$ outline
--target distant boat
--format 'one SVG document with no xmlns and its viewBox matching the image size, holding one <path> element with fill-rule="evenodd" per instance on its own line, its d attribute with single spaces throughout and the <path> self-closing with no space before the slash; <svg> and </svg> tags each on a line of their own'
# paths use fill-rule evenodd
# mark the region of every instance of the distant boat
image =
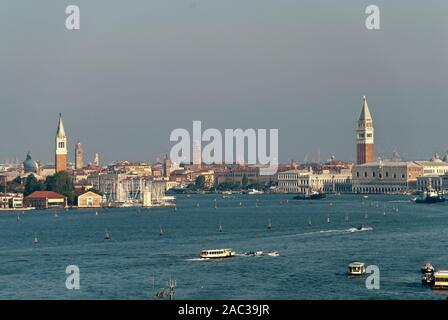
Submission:
<svg viewBox="0 0 448 320">
<path fill-rule="evenodd" d="M 36 246 L 37 245 L 39 241 L 38 240 L 37 234 L 35 233 L 33 242 Z"/>
<path fill-rule="evenodd" d="M 312 218 L 308 217 L 308 225 L 311 226 L 312 224 L 311 219 Z"/>
<path fill-rule="evenodd" d="M 21 220 L 20 219 L 20 215 L 17 215 L 17 221 Z"/>
<path fill-rule="evenodd" d="M 434 203 L 445 202 L 446 199 L 444 198 L 442 194 L 433 190 L 427 190 L 422 193 L 421 197 L 416 199 L 415 202 L 416 203 L 422 203 L 429 204 Z"/>
<path fill-rule="evenodd" d="M 293 199 L 296 200 L 317 200 L 322 199 L 326 197 L 326 194 L 321 192 L 313 191 L 305 193 L 296 195 Z"/>
<path fill-rule="evenodd" d="M 272 228 L 272 224 L 270 219 L 268 222 L 268 226 L 267 226 L 270 231 Z"/>
<path fill-rule="evenodd" d="M 162 226 L 161 227 L 160 225 L 159 236 L 163 236 L 164 232 Z"/>
<path fill-rule="evenodd" d="M 54 217 L 58 217 L 57 211 L 54 215 Z"/>
<path fill-rule="evenodd" d="M 253 189 L 250 190 L 246 193 L 249 195 L 256 195 L 263 194 L 264 192 L 259 190 Z"/>
<path fill-rule="evenodd" d="M 174 211 L 177 211 L 177 206 L 174 206 Z"/>
<path fill-rule="evenodd" d="M 95 214 L 97 217 L 99 215 L 98 211 L 96 211 Z"/>
<path fill-rule="evenodd" d="M 107 228 L 106 227 L 105 232 L 104 239 L 107 240 L 111 239 L 110 238 L 110 236 Z"/>
<path fill-rule="evenodd" d="M 330 223 L 330 216 L 328 216 L 326 222 L 329 223 Z"/>
<path fill-rule="evenodd" d="M 196 205 L 196 207 L 199 207 L 200 206 L 198 202 Z"/>
<path fill-rule="evenodd" d="M 222 224 L 220 223 L 219 227 L 219 231 L 220 233 L 223 232 Z"/>
<path fill-rule="evenodd" d="M 240 202 L 239 205 L 242 206 L 242 202 Z"/>
</svg>

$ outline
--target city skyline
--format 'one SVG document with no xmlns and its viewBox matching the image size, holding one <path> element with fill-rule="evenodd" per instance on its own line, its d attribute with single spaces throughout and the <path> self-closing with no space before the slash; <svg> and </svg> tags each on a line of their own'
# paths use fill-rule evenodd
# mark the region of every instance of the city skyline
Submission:
<svg viewBox="0 0 448 320">
<path fill-rule="evenodd" d="M 39 3 L 11 3 L 1 18 L 1 32 L 6 41 L 0 44 L 5 63 L 0 78 L 2 89 L 0 118 L 5 119 L 0 128 L 0 141 L 1 159 L 15 158 L 23 159 L 29 150 L 35 159 L 52 163 L 54 124 L 57 113 L 62 112 L 69 137 L 69 160 L 74 163 L 74 146 L 78 139 L 83 143 L 85 160 L 91 162 L 94 154 L 99 152 L 104 163 L 126 159 L 149 162 L 161 157 L 170 150 L 169 134 L 173 129 L 188 127 L 193 120 L 200 120 L 209 128 L 279 128 L 279 161 L 316 159 L 319 148 L 323 162 L 332 155 L 339 159 L 355 161 L 353 132 L 357 119 L 360 97 L 368 96 L 376 128 L 376 154 L 390 155 L 396 149 L 404 159 L 427 159 L 436 151 L 443 155 L 448 147 L 444 137 L 444 119 L 447 115 L 448 94 L 442 85 L 447 82 L 448 48 L 444 40 L 447 23 L 444 19 L 445 3 L 427 7 L 417 4 L 400 5 L 379 0 L 383 21 L 381 30 L 369 31 L 364 26 L 365 4 L 352 1 L 328 9 L 323 1 L 278 4 L 247 2 L 208 3 L 204 1 L 165 3 L 136 1 L 128 6 L 126 15 L 121 14 L 121 2 L 108 1 L 108 15 L 101 14 L 102 2 L 79 1 L 83 22 L 80 32 L 68 34 L 63 25 L 64 4 L 46 1 Z M 30 17 L 29 6 L 42 8 Z M 315 30 L 312 38 L 306 30 Z M 428 131 L 432 142 L 427 144 Z M 41 28 L 32 28 L 37 23 Z"/>
</svg>

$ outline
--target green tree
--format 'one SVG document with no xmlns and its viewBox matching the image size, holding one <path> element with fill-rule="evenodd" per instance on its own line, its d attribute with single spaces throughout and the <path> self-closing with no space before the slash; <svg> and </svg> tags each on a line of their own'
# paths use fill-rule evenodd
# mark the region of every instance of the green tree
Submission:
<svg viewBox="0 0 448 320">
<path fill-rule="evenodd" d="M 196 188 L 201 190 L 205 188 L 205 177 L 203 175 L 199 175 L 196 179 L 195 182 L 195 186 Z"/>
<path fill-rule="evenodd" d="M 248 177 L 247 177 L 245 173 L 242 178 L 242 182 L 241 182 L 243 190 L 244 189 L 246 189 L 249 183 Z"/>
<path fill-rule="evenodd" d="M 26 179 L 24 191 L 24 196 L 27 196 L 36 191 L 40 191 L 44 189 L 43 187 L 43 183 L 42 182 L 37 180 L 35 176 L 32 174 L 26 178 Z"/>
<path fill-rule="evenodd" d="M 74 197 L 74 188 L 71 176 L 67 172 L 63 171 L 64 172 L 59 172 L 51 176 L 48 176 L 45 183 L 47 191 L 53 191 L 61 194 L 67 197 L 69 203 L 73 205 Z"/>
</svg>

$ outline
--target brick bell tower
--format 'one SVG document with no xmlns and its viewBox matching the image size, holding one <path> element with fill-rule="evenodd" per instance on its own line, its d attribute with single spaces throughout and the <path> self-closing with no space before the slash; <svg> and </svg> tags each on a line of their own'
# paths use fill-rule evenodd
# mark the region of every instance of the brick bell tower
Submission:
<svg viewBox="0 0 448 320">
<path fill-rule="evenodd" d="M 360 116 L 358 120 L 358 123 L 356 131 L 356 164 L 362 164 L 375 161 L 374 148 L 374 131 L 372 119 L 367 102 L 366 96 L 363 96 L 363 102 Z"/>
<path fill-rule="evenodd" d="M 59 114 L 59 121 L 56 136 L 55 143 L 56 141 L 55 150 L 55 171 L 57 172 L 66 171 L 67 169 L 67 139 L 64 128 L 61 114 Z"/>
</svg>

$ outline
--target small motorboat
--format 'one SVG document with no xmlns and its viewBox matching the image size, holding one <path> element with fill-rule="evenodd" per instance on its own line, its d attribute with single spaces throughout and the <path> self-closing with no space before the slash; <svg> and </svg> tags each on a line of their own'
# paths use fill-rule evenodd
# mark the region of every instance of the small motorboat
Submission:
<svg viewBox="0 0 448 320">
<path fill-rule="evenodd" d="M 429 274 L 427 273 L 433 274 L 434 272 L 434 268 L 431 263 L 426 263 L 421 266 L 421 273 L 424 274 Z"/>
<path fill-rule="evenodd" d="M 279 253 L 276 251 L 270 251 L 265 254 L 268 256 L 276 257 L 279 256 Z"/>
</svg>

